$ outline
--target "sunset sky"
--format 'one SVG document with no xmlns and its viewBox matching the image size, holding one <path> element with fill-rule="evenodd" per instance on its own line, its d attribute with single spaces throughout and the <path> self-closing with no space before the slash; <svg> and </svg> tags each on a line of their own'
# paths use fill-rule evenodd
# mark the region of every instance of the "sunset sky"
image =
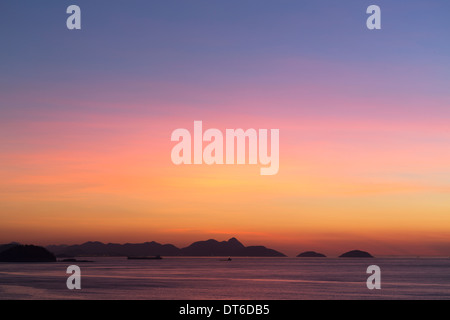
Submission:
<svg viewBox="0 0 450 320">
<path fill-rule="evenodd" d="M 292 256 L 311 249 L 333 256 L 356 248 L 378 255 L 450 255 L 450 4 L 447 0 L 415 1 L 313 1 L 261 0 L 41 1 L 5 0 L 0 5 L 0 243 L 71 244 L 92 240 L 117 243 L 153 241 L 185 246 L 196 240 L 237 238 L 247 245 L 264 245 Z M 175 143 L 170 141 L 171 132 L 179 127 L 193 131 L 194 120 L 202 120 L 204 128 L 280 129 L 280 167 L 277 176 L 260 176 L 260 165 L 173 165 L 170 156 Z M 66 29 L 66 8 L 73 3 L 82 7 L 82 31 Z M 375 3 L 382 9 L 382 29 L 371 31 L 366 28 L 366 8 Z"/>
</svg>

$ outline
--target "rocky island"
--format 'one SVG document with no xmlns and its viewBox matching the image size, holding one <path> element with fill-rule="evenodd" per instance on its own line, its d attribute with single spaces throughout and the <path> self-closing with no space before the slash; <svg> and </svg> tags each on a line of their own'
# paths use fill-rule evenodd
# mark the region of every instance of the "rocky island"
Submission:
<svg viewBox="0 0 450 320">
<path fill-rule="evenodd" d="M 0 262 L 56 262 L 56 258 L 55 255 L 44 248 L 39 246 L 29 245 L 15 245 L 1 252 L 0 253 Z"/>
<path fill-rule="evenodd" d="M 373 256 L 369 253 L 364 251 L 356 250 L 352 250 L 341 255 L 338 257 L 345 258 L 373 258 Z"/>
</svg>

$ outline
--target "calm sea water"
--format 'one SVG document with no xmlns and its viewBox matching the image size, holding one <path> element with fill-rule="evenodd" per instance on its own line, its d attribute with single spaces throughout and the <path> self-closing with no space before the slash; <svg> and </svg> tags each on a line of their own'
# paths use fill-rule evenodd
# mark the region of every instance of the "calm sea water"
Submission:
<svg viewBox="0 0 450 320">
<path fill-rule="evenodd" d="M 68 290 L 66 286 L 66 269 L 71 263 L 36 263 L 24 264 L 0 263 L 0 299 L 247 299 L 251 300 L 264 299 L 290 300 L 305 299 L 450 299 L 450 259 L 425 258 L 421 259 L 397 258 L 375 259 L 344 259 L 256 258 L 235 258 L 229 262 L 218 260 L 221 258 L 165 258 L 161 260 L 130 260 L 119 258 L 89 258 L 95 263 L 73 263 L 80 266 L 82 275 L 81 282 L 82 290 Z M 366 268 L 373 263 L 381 268 L 381 290 L 369 290 L 366 286 Z"/>
</svg>

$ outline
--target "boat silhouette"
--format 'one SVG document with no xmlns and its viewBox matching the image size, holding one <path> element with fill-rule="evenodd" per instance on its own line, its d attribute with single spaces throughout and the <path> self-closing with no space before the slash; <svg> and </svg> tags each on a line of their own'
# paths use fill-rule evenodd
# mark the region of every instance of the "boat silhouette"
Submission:
<svg viewBox="0 0 450 320">
<path fill-rule="evenodd" d="M 231 257 L 227 258 L 229 259 L 222 259 L 218 261 L 232 261 Z"/>
</svg>

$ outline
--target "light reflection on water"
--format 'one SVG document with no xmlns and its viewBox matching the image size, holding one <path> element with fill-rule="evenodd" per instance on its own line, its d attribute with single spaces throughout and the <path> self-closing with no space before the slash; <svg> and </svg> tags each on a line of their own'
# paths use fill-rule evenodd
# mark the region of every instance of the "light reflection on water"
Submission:
<svg viewBox="0 0 450 320">
<path fill-rule="evenodd" d="M 0 299 L 250 299 L 377 299 L 450 299 L 450 259 L 410 259 L 406 258 L 372 259 L 342 259 L 260 258 L 235 258 L 231 261 L 220 261 L 220 258 L 174 258 L 168 257 L 161 260 L 128 260 L 122 257 L 109 258 L 95 257 L 93 263 L 73 263 L 80 266 L 82 274 L 82 290 L 72 290 L 66 289 L 66 267 L 72 263 L 42 263 L 24 264 L 0 263 Z M 374 263 L 381 268 L 381 290 L 368 290 L 366 286 L 366 268 Z"/>
</svg>

